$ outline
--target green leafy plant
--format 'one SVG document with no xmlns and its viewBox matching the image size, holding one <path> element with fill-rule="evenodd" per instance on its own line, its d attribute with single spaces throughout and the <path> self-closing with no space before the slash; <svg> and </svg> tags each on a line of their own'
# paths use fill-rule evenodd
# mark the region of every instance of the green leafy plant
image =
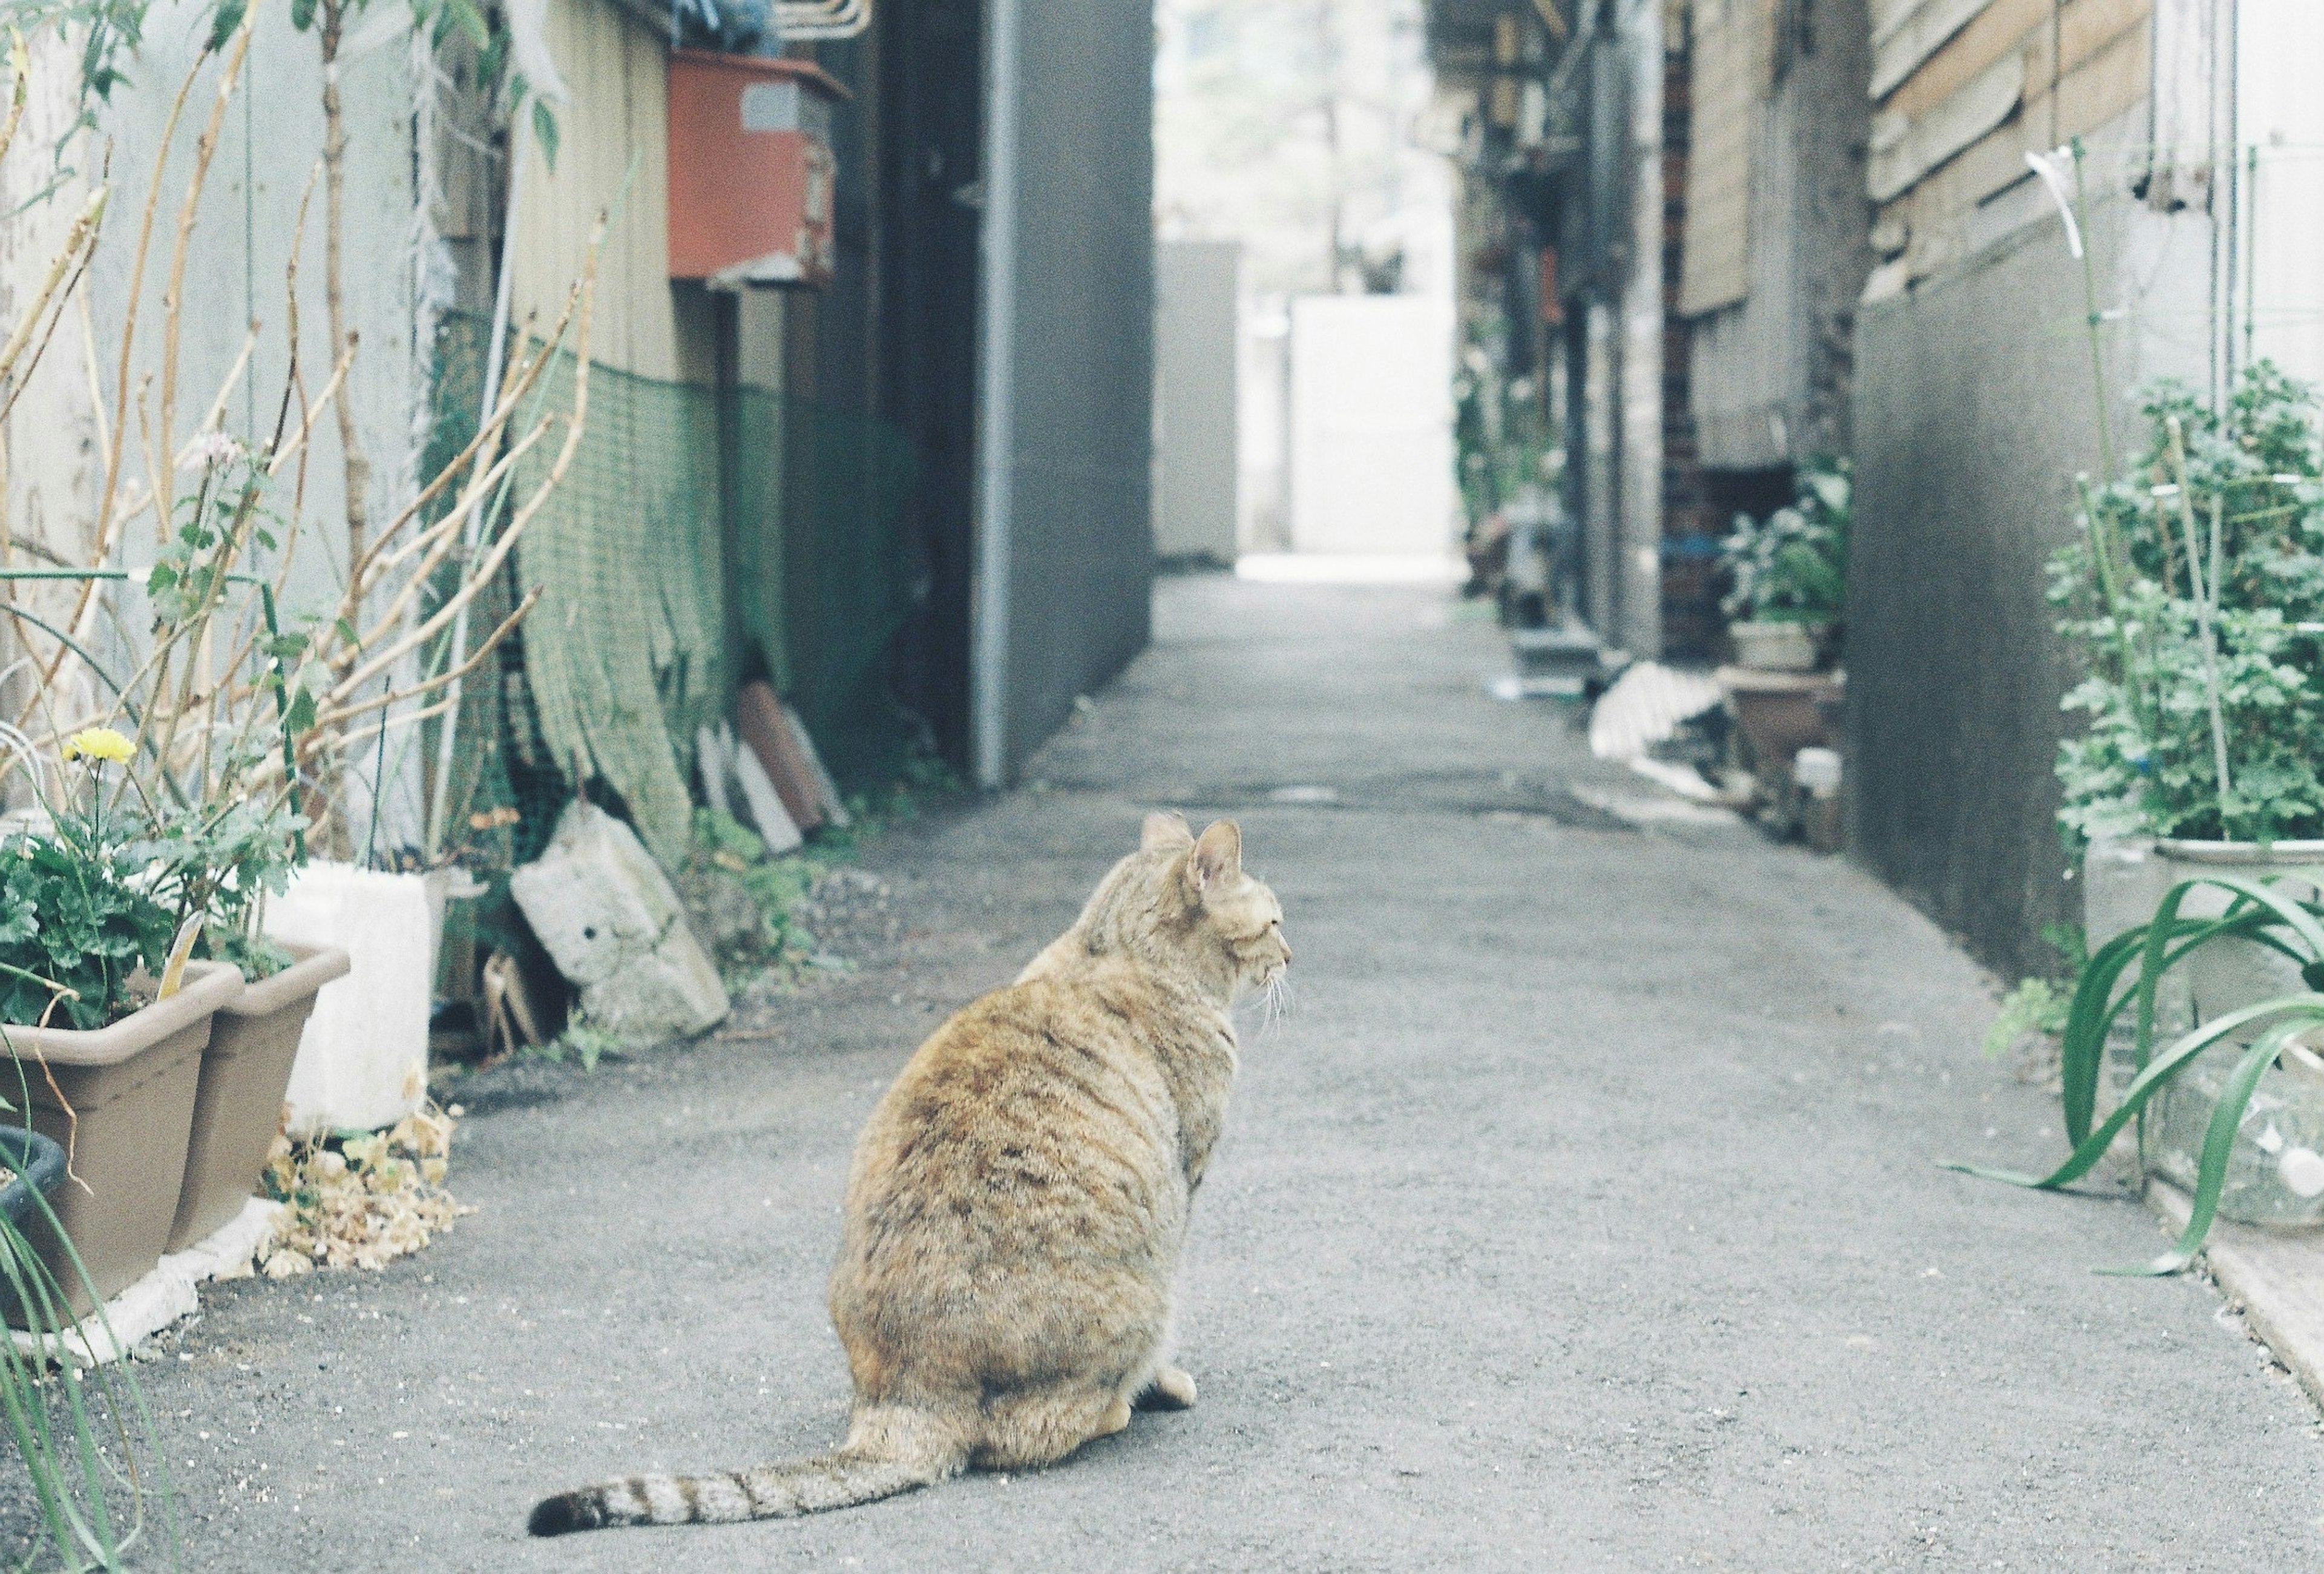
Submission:
<svg viewBox="0 0 2324 1574">
<path fill-rule="evenodd" d="M 17 833 L 0 845 L 0 1020 L 21 1025 L 53 1024 L 86 1031 L 104 1027 L 130 1005 L 129 979 L 140 968 L 158 976 L 174 931 L 171 913 L 147 889 L 146 866 L 124 845 L 91 836 L 86 827 L 67 824 L 49 837 Z"/>
<path fill-rule="evenodd" d="M 2003 1000 L 1999 1013 L 1982 1042 L 1987 1058 L 1998 1060 L 2029 1034 L 2054 1040 L 2064 1034 L 2070 1014 L 2071 983 L 2088 961 L 2086 940 L 2080 926 L 2053 923 L 2043 925 L 2043 939 L 2061 957 L 2068 983 L 2062 987 L 2056 978 L 2042 977 L 2024 977 Z"/>
<path fill-rule="evenodd" d="M 1766 622 L 1839 623 L 1843 612 L 1852 506 L 1852 468 L 1846 458 L 1822 457 L 1802 465 L 1796 502 L 1773 512 L 1763 523 L 1738 514 L 1732 532 L 1722 544 L 1722 562 L 1733 577 L 1733 588 L 1721 603 L 1729 616 Z"/>
<path fill-rule="evenodd" d="M 2056 771 L 2065 792 L 2059 823 L 2070 850 L 2090 837 L 2135 835 L 2261 842 L 2324 837 L 2324 454 L 2319 454 L 2314 392 L 2264 361 L 2248 371 L 2224 413 L 2212 413 L 2182 384 L 2158 382 L 2143 396 L 2149 446 L 2126 474 L 2103 486 L 2083 486 L 2078 535 L 2052 560 L 2050 597 L 2063 616 L 2058 627 L 2088 671 L 2062 703 L 2089 721 L 2085 731 L 2061 745 Z"/>
<path fill-rule="evenodd" d="M 2324 1023 L 2324 915 L 2279 889 L 2276 882 L 2209 874 L 2177 883 L 2167 891 L 2152 920 L 2107 941 L 2081 968 L 2067 1013 L 2061 1044 L 2061 1096 L 2064 1129 L 2073 1152 L 2055 1171 L 2039 1177 L 1956 1162 L 1947 1168 L 2036 1190 L 2060 1190 L 2087 1174 L 2162 1089 L 2207 1051 L 2235 1049 L 2234 1035 L 2248 1031 L 2256 1036 L 2237 1059 L 2207 1127 L 2190 1217 L 2173 1250 L 2145 1264 L 2106 1273 L 2166 1274 L 2182 1270 L 2200 1250 L 2216 1215 L 2241 1124 L 2260 1081 L 2297 1039 Z M 2163 975 L 2204 946 L 2223 941 L 2256 943 L 2295 962 L 2310 991 L 2255 1003 L 2220 1014 L 2154 1051 L 2157 993 Z M 2135 1014 L 2131 1078 L 2116 1107 L 2093 1129 L 2096 1097 L 2109 1036 L 2126 1011 Z M 2188 894 L 2203 886 L 2227 893 L 2228 905 L 2217 918 L 2181 915 Z M 2135 963 L 2135 981 L 2123 982 Z"/>
<path fill-rule="evenodd" d="M 812 950 L 814 946 L 796 921 L 795 912 L 827 866 L 817 859 L 795 855 L 770 856 L 762 839 L 729 815 L 707 809 L 696 810 L 694 847 L 680 883 L 725 971 L 745 975 Z M 720 898 L 721 886 L 742 897 L 740 903 Z"/>
<path fill-rule="evenodd" d="M 1983 1051 L 1988 1059 L 1999 1059 L 2030 1033 L 2053 1038 L 2062 1032 L 2067 1020 L 2069 996 L 2049 979 L 2028 977 L 2003 999 L 1999 1013 L 1983 1041 Z"/>
</svg>

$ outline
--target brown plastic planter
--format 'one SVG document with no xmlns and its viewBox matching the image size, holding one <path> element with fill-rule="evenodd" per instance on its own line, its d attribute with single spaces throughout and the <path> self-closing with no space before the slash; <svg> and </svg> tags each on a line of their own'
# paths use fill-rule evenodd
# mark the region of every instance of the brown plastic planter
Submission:
<svg viewBox="0 0 2324 1574">
<path fill-rule="evenodd" d="M 1737 666 L 1719 667 L 1714 677 L 1730 702 L 1757 757 L 1758 770 L 1788 772 L 1800 748 L 1828 743 L 1824 708 L 1842 692 L 1844 681 L 1840 674 L 1779 671 Z"/>
<path fill-rule="evenodd" d="M 263 981 L 246 985 L 242 994 L 217 1011 L 202 1058 L 181 1188 L 167 1250 L 184 1251 L 236 1218 L 256 1188 L 281 1122 L 284 1097 L 304 1030 L 320 988 L 349 972 L 350 958 L 340 949 L 290 946 L 294 964 Z"/>
<path fill-rule="evenodd" d="M 215 1014 L 241 993 L 244 984 L 236 969 L 224 963 L 191 963 L 180 993 L 93 1032 L 8 1026 L 5 1034 L 30 1096 L 33 1127 L 70 1149 L 71 1171 L 49 1199 L 102 1300 L 126 1289 L 153 1266 L 168 1245 L 178 1200 L 202 1060 Z M 33 1245 L 78 1312 L 93 1310 L 88 1287 L 58 1241 L 43 1227 L 32 1232 Z M 16 1069 L 5 1072 L 13 1103 Z"/>
</svg>

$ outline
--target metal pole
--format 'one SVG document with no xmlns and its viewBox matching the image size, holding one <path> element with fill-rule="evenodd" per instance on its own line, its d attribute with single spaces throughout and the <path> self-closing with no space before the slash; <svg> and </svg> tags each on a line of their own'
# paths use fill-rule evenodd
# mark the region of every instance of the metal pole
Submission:
<svg viewBox="0 0 2324 1574">
<path fill-rule="evenodd" d="M 971 683 L 973 768 L 977 785 L 989 790 L 1003 786 L 1007 773 L 1007 698 L 1010 562 L 1014 491 L 1013 359 L 1015 346 L 1019 0 L 988 0 L 983 205 L 980 235 L 982 271 L 978 342 L 980 362 L 978 514 L 973 607 Z"/>
</svg>

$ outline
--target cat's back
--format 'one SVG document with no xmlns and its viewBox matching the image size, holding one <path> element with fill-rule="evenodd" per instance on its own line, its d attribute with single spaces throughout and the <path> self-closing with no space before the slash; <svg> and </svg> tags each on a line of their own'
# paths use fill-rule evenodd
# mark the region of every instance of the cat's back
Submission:
<svg viewBox="0 0 2324 1574">
<path fill-rule="evenodd" d="M 994 1222 L 1101 1195 L 1136 1199 L 1170 1181 L 1177 1146 L 1177 1114 L 1169 1086 L 1149 1047 L 1163 1007 L 1129 968 L 1103 968 L 1031 978 L 982 996 L 954 1014 L 921 1046 L 881 1100 L 859 1144 L 848 1194 L 851 1216 L 945 1213 L 964 1222 L 984 1215 Z"/>
</svg>

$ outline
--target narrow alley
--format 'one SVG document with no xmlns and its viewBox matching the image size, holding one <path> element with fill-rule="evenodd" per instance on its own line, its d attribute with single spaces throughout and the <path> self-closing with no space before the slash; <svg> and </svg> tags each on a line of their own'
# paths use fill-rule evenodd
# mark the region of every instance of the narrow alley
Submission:
<svg viewBox="0 0 2324 1574">
<path fill-rule="evenodd" d="M 1157 584 L 1155 644 L 1033 761 L 1019 791 L 931 816 L 865 846 L 862 913 L 827 940 L 855 969 L 694 1043 L 581 1069 L 526 1060 L 462 1081 L 458 1195 L 478 1210 L 428 1251 L 373 1273 L 223 1285 L 142 1375 L 185 1504 L 188 1564 L 235 1570 L 329 1566 L 337 1548 L 418 1569 L 1380 1569 L 2301 1567 L 2321 1552 L 2316 1414 L 2200 1277 L 2126 1282 L 2089 1272 L 2159 1248 L 2154 1218 L 2127 1199 L 2029 1196 L 1939 1171 L 1943 1157 L 2030 1163 L 2058 1151 L 2056 1100 L 1979 1056 L 1993 1000 L 1978 973 L 1932 925 L 1860 871 L 1730 825 L 1608 814 L 1650 790 L 1589 756 L 1561 705 L 1498 703 L 1483 683 L 1507 659 L 1498 632 L 1437 589 L 1260 586 L 1214 574 Z M 972 1477 L 898 1500 L 804 1521 L 525 1542 L 524 1514 L 540 1493 L 641 1468 L 725 1468 L 822 1449 L 843 1431 L 848 1384 L 822 1303 L 850 1145 L 880 1091 L 941 1014 L 1015 974 L 1161 804 L 1240 820 L 1249 861 L 1280 893 L 1296 959 L 1293 1013 L 1246 1024 L 1242 1079 L 1194 1218 L 1177 1327 L 1203 1397 L 1034 1477 Z"/>
</svg>

